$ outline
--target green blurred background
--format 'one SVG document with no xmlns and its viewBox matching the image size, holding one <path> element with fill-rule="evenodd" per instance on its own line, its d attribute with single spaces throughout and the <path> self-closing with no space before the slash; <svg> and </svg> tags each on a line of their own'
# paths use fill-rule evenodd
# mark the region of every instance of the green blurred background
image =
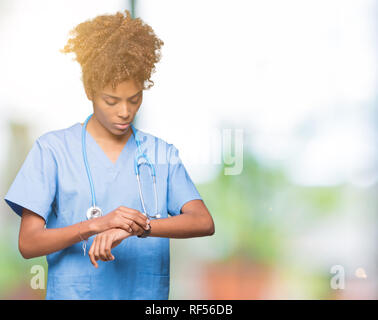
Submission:
<svg viewBox="0 0 378 320">
<path fill-rule="evenodd" d="M 217 233 L 211 237 L 171 240 L 171 299 L 378 299 L 377 262 L 377 198 L 378 164 L 377 135 L 378 130 L 377 49 L 376 33 L 378 12 L 377 1 L 201 1 L 82 1 L 0 1 L 0 71 L 1 143 L 1 193 L 3 198 L 36 138 L 47 131 L 64 128 L 84 119 L 92 111 L 80 81 L 79 66 L 58 52 L 67 39 L 69 28 L 95 15 L 127 9 L 150 25 L 165 43 L 162 49 L 163 57 L 153 78 L 155 85 L 145 96 L 136 126 L 175 144 L 187 169 L 214 218 Z M 32 266 L 41 265 L 47 273 L 46 258 L 23 260 L 17 248 L 20 218 L 2 200 L 0 220 L 0 299 L 44 299 L 45 290 L 31 288 Z M 226 129 L 242 132 L 242 172 L 227 176 L 225 169 L 234 167 L 225 145 L 212 143 L 210 136 L 220 134 L 223 143 Z M 344 288 L 333 288 L 331 284 L 334 266 L 341 268 Z M 237 147 L 234 134 L 232 151 Z M 211 156 L 220 153 L 220 159 Z"/>
</svg>

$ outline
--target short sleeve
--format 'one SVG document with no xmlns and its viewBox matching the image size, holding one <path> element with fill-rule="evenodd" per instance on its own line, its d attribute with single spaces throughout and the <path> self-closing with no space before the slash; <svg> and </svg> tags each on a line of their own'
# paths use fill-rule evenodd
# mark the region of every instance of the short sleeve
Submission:
<svg viewBox="0 0 378 320">
<path fill-rule="evenodd" d="M 13 211 L 21 217 L 23 208 L 29 209 L 42 217 L 46 221 L 51 210 L 51 206 L 55 198 L 56 186 L 56 178 L 57 168 L 55 159 L 50 148 L 43 145 L 39 137 L 33 145 L 4 198 L 4 199 Z"/>
<path fill-rule="evenodd" d="M 168 213 L 172 216 L 179 215 L 182 207 L 186 202 L 197 199 L 203 200 L 202 199 L 195 185 L 191 179 L 186 169 L 179 156 L 179 152 L 177 148 L 171 143 L 168 152 L 168 181 L 167 204 Z"/>
</svg>

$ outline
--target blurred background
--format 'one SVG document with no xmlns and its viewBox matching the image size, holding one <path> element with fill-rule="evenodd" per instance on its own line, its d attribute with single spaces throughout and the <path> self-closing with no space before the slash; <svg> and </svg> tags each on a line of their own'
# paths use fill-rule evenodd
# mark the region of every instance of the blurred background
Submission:
<svg viewBox="0 0 378 320">
<path fill-rule="evenodd" d="M 85 119 L 93 110 L 84 93 L 79 64 L 60 52 L 68 38 L 68 33 L 76 24 L 99 15 L 127 9 L 150 25 L 163 41 L 162 58 L 153 75 L 154 87 L 144 93 L 143 103 L 138 114 L 137 127 L 174 144 L 180 151 L 180 156 L 214 218 L 217 233 L 211 237 L 187 239 L 171 239 L 171 276 L 170 299 L 378 299 L 378 220 L 377 216 L 378 150 L 377 22 L 378 2 L 373 0 L 302 0 L 208 1 L 140 0 L 131 1 L 67 0 L 0 0 L 0 144 L 0 190 L 3 198 L 36 138 L 48 131 L 65 128 Z M 32 266 L 41 264 L 47 272 L 46 257 L 24 260 L 17 249 L 20 219 L 2 200 L 0 204 L 0 299 L 44 299 L 45 290 L 31 288 Z M 241 146 L 242 169 L 226 174 L 237 166 L 232 155 Z"/>
</svg>

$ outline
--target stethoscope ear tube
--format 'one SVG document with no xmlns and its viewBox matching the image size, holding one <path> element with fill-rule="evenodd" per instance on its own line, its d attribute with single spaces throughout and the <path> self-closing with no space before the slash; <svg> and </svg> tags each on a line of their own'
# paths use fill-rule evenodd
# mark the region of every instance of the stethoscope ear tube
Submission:
<svg viewBox="0 0 378 320">
<path fill-rule="evenodd" d="M 134 161 L 134 167 L 135 173 L 136 175 L 140 175 L 139 166 L 142 165 L 139 163 L 139 159 L 142 158 L 143 158 L 147 161 L 143 163 L 142 164 L 147 164 L 150 168 L 151 174 L 154 178 L 156 174 L 154 166 L 153 166 L 148 158 L 145 154 L 140 154 L 140 153 L 136 155 Z"/>
<path fill-rule="evenodd" d="M 149 219 L 156 218 L 160 218 L 161 216 L 158 212 L 157 192 L 156 185 L 156 175 L 155 168 L 145 153 L 142 153 L 140 142 L 137 132 L 134 127 L 135 126 L 131 125 L 132 130 L 136 133 L 134 135 L 138 150 L 138 154 L 135 156 L 134 161 L 134 170 L 137 178 L 138 186 L 141 202 L 144 212 L 144 213 Z M 154 190 L 155 210 L 155 214 L 153 215 L 149 215 L 146 210 L 145 205 L 144 199 L 141 188 L 140 175 L 140 173 L 139 166 L 143 164 L 147 164 L 149 168 L 153 183 Z M 146 161 L 142 163 L 139 161 L 142 158 Z"/>
</svg>

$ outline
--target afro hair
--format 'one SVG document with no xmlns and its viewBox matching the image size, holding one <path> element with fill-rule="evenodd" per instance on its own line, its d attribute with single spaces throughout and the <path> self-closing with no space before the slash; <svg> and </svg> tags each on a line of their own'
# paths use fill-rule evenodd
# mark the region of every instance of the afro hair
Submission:
<svg viewBox="0 0 378 320">
<path fill-rule="evenodd" d="M 81 65 L 82 75 L 82 79 L 86 92 L 92 97 L 98 91 L 111 84 L 113 89 L 120 83 L 126 80 L 133 80 L 142 85 L 143 89 L 149 89 L 155 84 L 150 78 L 152 73 L 155 72 L 155 64 L 160 61 L 161 55 L 160 49 L 164 42 L 157 37 L 151 27 L 143 22 L 140 18 L 132 18 L 129 11 L 125 9 L 126 17 L 122 12 L 118 12 L 112 15 L 108 14 L 98 16 L 92 19 L 82 22 L 69 32 L 70 38 L 64 48 L 59 51 L 63 53 L 75 53 L 76 57 L 74 59 Z"/>
</svg>

